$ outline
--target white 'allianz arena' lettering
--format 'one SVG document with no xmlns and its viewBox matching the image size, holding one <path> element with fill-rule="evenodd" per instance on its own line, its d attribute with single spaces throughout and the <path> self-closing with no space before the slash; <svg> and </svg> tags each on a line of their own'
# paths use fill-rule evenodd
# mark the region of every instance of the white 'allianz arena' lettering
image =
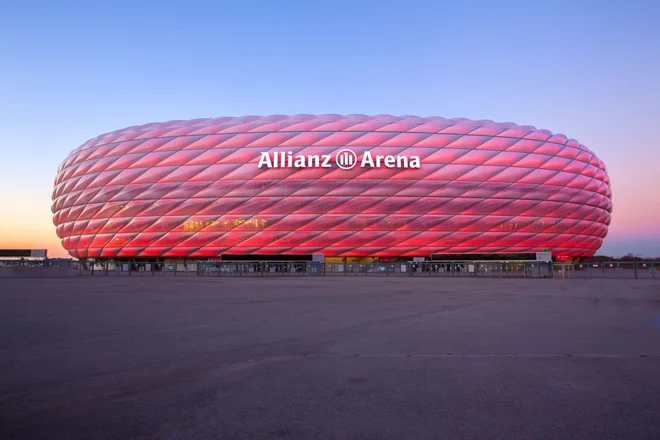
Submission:
<svg viewBox="0 0 660 440">
<path fill-rule="evenodd" d="M 410 156 L 410 158 L 406 156 L 378 155 L 374 157 L 368 150 L 363 156 L 360 164 L 362 168 L 370 167 L 371 168 L 384 166 L 387 168 L 420 168 L 420 158 L 417 156 Z"/>
<path fill-rule="evenodd" d="M 293 155 L 292 152 L 273 152 L 275 153 L 262 152 L 258 165 L 258 168 L 289 168 L 293 167 L 298 168 L 319 167 L 324 168 L 331 168 L 330 155 Z"/>
<path fill-rule="evenodd" d="M 258 168 L 332 168 L 331 155 L 293 155 L 292 152 L 262 152 L 258 164 Z M 378 168 L 382 167 L 391 168 L 421 168 L 421 161 L 418 156 L 380 155 L 373 156 L 371 152 L 367 151 L 362 156 L 360 163 L 360 168 Z"/>
</svg>

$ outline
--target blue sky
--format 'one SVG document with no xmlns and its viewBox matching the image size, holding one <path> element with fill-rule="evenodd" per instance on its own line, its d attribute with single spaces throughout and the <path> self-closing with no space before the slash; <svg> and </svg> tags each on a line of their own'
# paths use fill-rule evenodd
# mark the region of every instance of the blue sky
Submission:
<svg viewBox="0 0 660 440">
<path fill-rule="evenodd" d="M 660 146 L 655 135 L 660 115 L 660 1 L 449 1 L 280 1 L 170 1 L 104 1 L 10 1 L 0 3 L 0 118 L 1 140 L 0 184 L 5 189 L 0 197 L 0 237 L 23 234 L 27 245 L 32 238 L 56 240 L 50 212 L 50 193 L 57 166 L 73 148 L 100 133 L 152 121 L 246 114 L 357 113 L 482 118 L 537 126 L 574 137 L 592 149 L 608 166 L 616 201 L 613 222 L 602 252 L 616 255 L 631 252 L 660 257 L 660 201 L 651 188 L 659 185 Z"/>
</svg>

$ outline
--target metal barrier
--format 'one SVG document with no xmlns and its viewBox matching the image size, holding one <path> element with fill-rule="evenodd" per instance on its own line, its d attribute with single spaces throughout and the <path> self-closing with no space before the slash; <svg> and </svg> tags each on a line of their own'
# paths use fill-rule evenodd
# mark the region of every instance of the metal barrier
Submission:
<svg viewBox="0 0 660 440">
<path fill-rule="evenodd" d="M 71 267 L 76 269 L 80 275 L 101 276 L 170 276 L 245 277 L 316 276 L 418 277 L 497 278 L 597 278 L 660 279 L 660 262 L 655 261 L 627 262 L 570 263 L 535 261 L 447 261 L 371 263 L 324 263 L 312 261 L 246 261 L 160 262 L 154 261 L 128 262 L 100 261 L 93 263 L 83 261 L 71 263 Z"/>
<path fill-rule="evenodd" d="M 54 258 L 50 259 L 46 258 L 40 259 L 22 259 L 0 259 L 0 267 L 15 267 L 34 268 L 38 267 L 43 268 L 70 268 L 77 269 L 79 262 L 76 260 L 68 258 Z"/>
<path fill-rule="evenodd" d="M 238 262 L 225 261 L 221 262 L 201 262 L 197 264 L 197 276 L 225 276 L 229 277 L 244 276 L 292 276 L 323 275 L 321 263 L 305 261 L 273 262 Z"/>
<path fill-rule="evenodd" d="M 197 263 L 161 262 L 152 261 L 130 262 L 99 261 L 94 263 L 82 262 L 78 265 L 78 275 L 128 277 L 137 276 L 195 276 L 197 269 Z"/>
<path fill-rule="evenodd" d="M 572 278 L 572 268 L 571 264 L 537 261 L 432 261 L 419 263 L 411 263 L 411 276 L 468 277 L 511 278 Z"/>
<path fill-rule="evenodd" d="M 645 279 L 660 279 L 660 262 L 654 261 L 629 261 L 624 262 L 603 262 L 579 263 L 574 265 L 575 278 L 612 278 Z"/>
<path fill-rule="evenodd" d="M 324 274 L 327 276 L 382 276 L 409 276 L 409 263 L 383 263 L 373 262 L 371 263 L 328 263 L 324 264 Z"/>
<path fill-rule="evenodd" d="M 500 261 L 430 261 L 426 262 L 378 263 L 349 263 L 345 264 L 331 263 L 325 264 L 325 276 L 370 276 L 455 277 L 532 278 L 573 278 L 573 266 L 569 263 L 560 263 L 533 261 L 518 261 L 514 262 Z"/>
</svg>

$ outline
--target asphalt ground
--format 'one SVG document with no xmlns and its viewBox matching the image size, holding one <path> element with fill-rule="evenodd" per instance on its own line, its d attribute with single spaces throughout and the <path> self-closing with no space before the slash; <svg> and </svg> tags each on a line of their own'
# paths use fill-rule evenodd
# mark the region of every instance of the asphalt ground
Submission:
<svg viewBox="0 0 660 440">
<path fill-rule="evenodd" d="M 69 279 L 0 279 L 0 439 L 170 440 L 179 439 L 540 439 L 660 439 L 660 280 L 487 279 L 327 277 L 315 278 L 80 277 Z"/>
</svg>

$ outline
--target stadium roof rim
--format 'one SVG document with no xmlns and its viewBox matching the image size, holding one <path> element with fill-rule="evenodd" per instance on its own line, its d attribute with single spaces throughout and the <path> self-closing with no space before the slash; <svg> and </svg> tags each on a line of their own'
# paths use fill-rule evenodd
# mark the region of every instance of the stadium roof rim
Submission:
<svg viewBox="0 0 660 440">
<path fill-rule="evenodd" d="M 185 126 L 206 123 L 210 121 L 225 122 L 235 121 L 237 125 L 262 120 L 264 124 L 281 122 L 287 120 L 293 123 L 300 123 L 315 119 L 332 118 L 357 118 L 356 124 L 371 121 L 378 121 L 395 123 L 404 121 L 421 124 L 437 122 L 458 125 L 466 122 L 473 126 L 473 130 L 490 126 L 500 126 L 503 132 L 508 129 L 523 128 L 533 132 L 544 132 L 550 137 L 562 137 L 566 139 L 562 142 L 550 142 L 564 145 L 570 142 L 581 144 L 582 149 L 587 148 L 575 139 L 571 138 L 560 132 L 554 132 L 548 129 L 540 129 L 535 126 L 527 124 L 518 124 L 512 121 L 500 122 L 488 119 L 472 119 L 463 117 L 447 118 L 439 116 L 427 116 L 405 115 L 399 116 L 388 114 L 369 115 L 365 114 L 338 114 L 334 113 L 322 114 L 314 114 L 301 113 L 288 115 L 282 114 L 231 116 L 224 116 L 204 118 L 180 119 L 173 119 L 165 121 L 154 121 L 130 126 L 108 131 L 87 140 L 76 151 L 84 150 L 86 145 L 92 141 L 111 134 L 124 133 L 142 129 L 148 129 L 160 126 L 169 126 L 173 129 Z M 449 134 L 457 134 L 467 135 L 471 133 L 445 133 Z M 337 122 L 335 120 L 329 120 L 325 123 Z M 436 135 L 439 132 L 427 132 Z M 159 138 L 168 136 L 155 136 Z M 501 137 L 496 134 L 491 136 Z M 98 144 L 94 146 L 106 145 Z"/>
</svg>

